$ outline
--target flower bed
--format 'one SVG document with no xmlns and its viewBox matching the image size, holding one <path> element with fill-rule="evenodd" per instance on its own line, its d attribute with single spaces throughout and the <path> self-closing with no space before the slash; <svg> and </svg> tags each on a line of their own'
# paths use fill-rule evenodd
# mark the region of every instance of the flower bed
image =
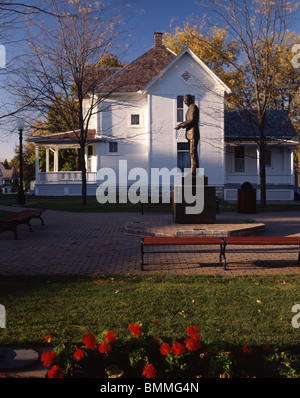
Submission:
<svg viewBox="0 0 300 398">
<path fill-rule="evenodd" d="M 45 350 L 41 356 L 41 360 L 48 369 L 47 378 L 119 378 L 123 377 L 140 378 L 177 378 L 181 377 L 198 378 L 209 378 L 220 377 L 225 378 L 240 377 L 300 377 L 300 354 L 281 350 L 267 346 L 253 347 L 246 345 L 229 350 L 223 350 L 215 346 L 205 345 L 200 339 L 198 326 L 190 326 L 186 328 L 186 336 L 179 341 L 169 341 L 155 338 L 141 323 L 129 324 L 129 334 L 127 338 L 122 340 L 117 338 L 117 334 L 113 330 L 105 331 L 99 336 L 89 333 L 83 335 L 81 344 L 58 344 L 51 350 Z M 46 338 L 50 344 L 52 339 L 49 334 Z"/>
</svg>

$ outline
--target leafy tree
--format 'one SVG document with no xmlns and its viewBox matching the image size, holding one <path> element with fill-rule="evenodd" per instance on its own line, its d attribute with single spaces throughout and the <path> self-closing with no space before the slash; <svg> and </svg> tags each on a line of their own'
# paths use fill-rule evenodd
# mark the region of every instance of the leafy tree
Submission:
<svg viewBox="0 0 300 398">
<path fill-rule="evenodd" d="M 252 125 L 259 131 L 256 140 L 259 150 L 261 206 L 266 206 L 266 179 L 265 160 L 268 144 L 268 138 L 265 134 L 265 126 L 272 108 L 284 108 L 291 116 L 299 114 L 299 75 L 294 69 L 291 63 L 292 54 L 290 44 L 298 40 L 296 35 L 289 32 L 287 28 L 291 25 L 293 13 L 297 6 L 297 2 L 282 0 L 207 0 L 206 4 L 216 19 L 206 35 L 201 33 L 201 26 L 191 28 L 187 24 L 183 31 L 177 31 L 175 38 L 175 45 L 192 44 L 191 49 L 218 74 L 221 79 L 232 89 L 232 93 L 227 100 L 227 107 L 243 110 Z"/>
<path fill-rule="evenodd" d="M 91 118 L 99 111 L 99 105 L 107 96 L 102 97 L 94 93 L 98 80 L 93 67 L 86 67 L 90 65 L 96 65 L 101 58 L 106 55 L 117 35 L 119 22 L 118 15 L 111 16 L 112 10 L 106 8 L 103 0 L 97 1 L 82 0 L 78 1 L 59 0 L 51 0 L 52 11 L 56 16 L 54 21 L 44 21 L 39 24 L 34 24 L 30 36 L 30 46 L 32 50 L 29 67 L 24 72 L 19 82 L 19 89 L 23 96 L 23 101 L 27 104 L 32 100 L 31 110 L 37 111 L 44 117 L 48 114 L 50 106 L 54 106 L 53 112 L 66 123 L 66 130 L 73 132 L 80 148 L 79 155 L 79 163 L 82 176 L 82 203 L 86 205 L 87 197 L 87 186 L 85 156 L 84 155 Z"/>
<path fill-rule="evenodd" d="M 230 86 L 242 83 L 242 75 L 237 71 L 231 68 L 231 62 L 238 59 L 240 51 L 235 38 L 230 38 L 225 28 L 212 27 L 206 31 L 205 25 L 200 19 L 190 19 L 181 26 L 183 27 L 176 27 L 173 33 L 164 33 L 164 43 L 169 49 L 178 54 L 186 47 L 189 47 L 192 52 L 197 56 L 225 83 Z"/>
</svg>

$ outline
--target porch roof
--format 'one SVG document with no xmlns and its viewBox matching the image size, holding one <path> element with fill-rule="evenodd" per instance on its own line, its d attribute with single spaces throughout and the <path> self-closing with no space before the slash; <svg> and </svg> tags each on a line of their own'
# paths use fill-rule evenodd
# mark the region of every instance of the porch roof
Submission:
<svg viewBox="0 0 300 398">
<path fill-rule="evenodd" d="M 225 126 L 225 143 L 255 143 L 259 140 L 258 121 L 257 116 L 255 111 L 235 110 L 237 111 L 225 111 L 225 118 L 224 122 Z M 298 137 L 297 132 L 292 122 L 284 110 L 273 109 L 268 111 L 267 118 L 265 124 L 265 137 L 268 142 L 273 143 L 291 144 L 296 145 L 298 144 Z"/>
<path fill-rule="evenodd" d="M 26 139 L 26 141 L 41 145 L 79 145 L 79 130 L 71 131 L 52 134 L 40 136 L 33 136 Z M 102 135 L 97 137 L 96 130 L 88 130 L 87 135 L 86 144 L 90 144 L 98 142 L 106 142 L 113 139 Z"/>
</svg>

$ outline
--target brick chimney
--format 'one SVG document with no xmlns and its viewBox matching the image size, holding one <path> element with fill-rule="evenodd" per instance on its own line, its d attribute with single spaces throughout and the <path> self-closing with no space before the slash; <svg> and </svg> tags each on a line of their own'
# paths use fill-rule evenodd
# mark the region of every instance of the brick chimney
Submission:
<svg viewBox="0 0 300 398">
<path fill-rule="evenodd" d="M 154 32 L 154 44 L 156 48 L 160 48 L 164 47 L 163 43 L 162 42 L 163 33 L 159 32 Z"/>
</svg>

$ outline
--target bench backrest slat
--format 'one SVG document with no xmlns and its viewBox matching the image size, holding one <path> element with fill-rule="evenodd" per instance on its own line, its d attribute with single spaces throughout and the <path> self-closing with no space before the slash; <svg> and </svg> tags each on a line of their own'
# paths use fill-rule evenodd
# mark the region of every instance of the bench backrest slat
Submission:
<svg viewBox="0 0 300 398">
<path fill-rule="evenodd" d="M 32 217 L 41 215 L 41 213 L 45 210 L 25 210 L 23 211 L 14 213 L 6 216 L 0 219 L 0 221 L 10 221 L 24 219 L 28 217 Z"/>
<path fill-rule="evenodd" d="M 300 246 L 300 237 L 278 237 L 280 236 L 272 237 L 250 237 L 246 236 L 248 237 L 225 237 L 223 238 L 226 243 L 226 244 L 247 245 L 285 245 L 283 244 L 291 245 L 295 245 L 299 244 Z"/>
<path fill-rule="evenodd" d="M 204 244 L 222 244 L 223 240 L 221 238 L 217 237 L 209 237 L 205 236 L 203 237 L 144 237 L 142 243 L 145 245 L 183 245 Z"/>
</svg>

